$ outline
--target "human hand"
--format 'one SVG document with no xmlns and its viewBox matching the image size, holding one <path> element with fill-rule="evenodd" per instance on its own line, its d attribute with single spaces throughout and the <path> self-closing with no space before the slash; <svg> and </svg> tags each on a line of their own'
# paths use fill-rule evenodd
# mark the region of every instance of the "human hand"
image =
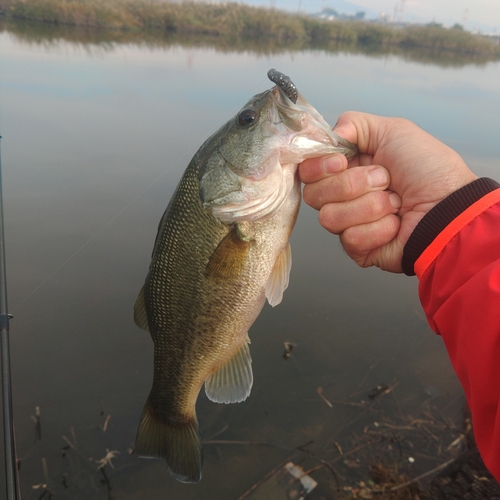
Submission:
<svg viewBox="0 0 500 500">
<path fill-rule="evenodd" d="M 454 191 L 477 179 L 457 153 L 410 121 L 399 118 L 389 118 L 357 112 L 348 112 L 341 115 L 334 129 L 340 136 L 358 145 L 360 154 L 349 163 L 342 154 L 305 160 L 299 167 L 300 180 L 306 184 L 303 194 L 304 201 L 318 211 L 320 224 L 329 231 L 338 235 L 347 254 L 361 267 L 376 266 L 386 271 L 402 272 L 401 261 L 405 244 L 418 223 L 428 211 Z"/>
</svg>

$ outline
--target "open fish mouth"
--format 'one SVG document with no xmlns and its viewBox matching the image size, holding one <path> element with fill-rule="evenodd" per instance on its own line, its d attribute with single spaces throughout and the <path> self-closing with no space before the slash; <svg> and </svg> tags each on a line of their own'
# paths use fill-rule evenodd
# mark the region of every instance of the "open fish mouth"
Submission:
<svg viewBox="0 0 500 500">
<path fill-rule="evenodd" d="M 205 209 L 226 224 L 242 221 L 253 222 L 270 218 L 281 208 L 298 182 L 296 175 L 298 164 L 306 159 L 340 152 L 350 159 L 358 152 L 356 146 L 338 136 L 315 108 L 303 97 L 289 77 L 274 69 L 268 71 L 268 78 L 276 84 L 273 88 L 256 96 L 248 102 L 238 115 L 230 132 L 231 147 L 219 146 L 217 156 L 220 162 L 220 168 L 216 169 L 212 166 L 202 174 L 200 184 L 201 198 Z M 242 151 L 242 144 L 247 144 L 247 151 Z M 246 123 L 247 116 L 250 121 Z"/>
<path fill-rule="evenodd" d="M 277 85 L 270 91 L 275 103 L 275 113 L 279 114 L 279 119 L 289 130 L 298 132 L 291 144 L 303 150 L 309 149 L 311 154 L 306 154 L 302 159 L 317 155 L 331 154 L 335 152 L 344 154 L 349 160 L 358 154 L 358 149 L 356 145 L 344 139 L 334 132 L 329 125 L 320 114 L 298 91 L 296 86 L 289 77 L 274 69 L 270 69 L 267 74 L 268 78 Z M 336 149 L 328 152 L 324 150 L 324 145 L 330 145 Z"/>
</svg>

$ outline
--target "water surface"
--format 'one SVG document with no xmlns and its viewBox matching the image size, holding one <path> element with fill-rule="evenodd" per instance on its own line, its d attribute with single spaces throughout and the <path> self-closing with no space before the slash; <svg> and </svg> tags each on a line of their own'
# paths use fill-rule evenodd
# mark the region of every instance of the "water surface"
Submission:
<svg viewBox="0 0 500 500">
<path fill-rule="evenodd" d="M 342 111 L 353 110 L 407 117 L 458 151 L 478 174 L 500 179 L 498 130 L 500 126 L 500 64 L 446 68 L 403 61 L 396 57 L 376 57 L 308 51 L 266 56 L 249 53 L 222 53 L 210 48 L 152 47 L 134 44 L 81 44 L 64 41 L 30 42 L 4 30 L 0 35 L 2 65 L 0 114 L 10 311 L 15 414 L 23 498 L 39 498 L 43 490 L 32 486 L 47 483 L 57 499 L 109 498 L 96 463 L 109 450 L 119 450 L 113 469 L 106 467 L 116 499 L 236 499 L 292 452 L 249 445 L 205 445 L 204 480 L 197 486 L 182 485 L 169 478 L 162 461 L 140 460 L 129 453 L 152 378 L 152 341 L 133 324 L 131 311 L 146 274 L 158 222 L 189 160 L 204 140 L 237 111 L 249 97 L 270 87 L 265 73 L 272 66 L 291 76 L 303 95 L 333 124 Z M 292 240 L 293 264 L 290 286 L 278 308 L 265 308 L 250 332 L 255 382 L 250 399 L 239 405 L 216 405 L 200 395 L 197 412 L 203 439 L 266 441 L 289 449 L 314 440 L 309 449 L 330 461 L 337 457 L 333 440 L 348 450 L 353 438 L 376 419 L 372 414 L 340 402 L 365 400 L 370 389 L 383 382 L 395 387 L 392 393 L 374 402 L 386 417 L 417 414 L 428 403 L 460 426 L 463 397 L 440 338 L 430 332 L 418 301 L 416 279 L 357 268 L 342 251 L 337 238 L 320 229 L 315 211 L 303 205 Z M 315 473 L 320 486 L 311 498 L 327 498 L 335 484 L 327 470 Z M 366 467 L 353 468 L 338 460 L 335 464 L 347 483 L 366 476 Z M 42 440 L 36 443 L 33 420 L 36 405 L 42 409 Z M 282 360 L 284 341 L 296 344 L 289 361 Z M 409 473 L 432 469 L 422 457 Z M 319 386 L 334 407 L 330 408 L 316 393 Z M 109 414 L 106 432 L 101 431 Z"/>
</svg>

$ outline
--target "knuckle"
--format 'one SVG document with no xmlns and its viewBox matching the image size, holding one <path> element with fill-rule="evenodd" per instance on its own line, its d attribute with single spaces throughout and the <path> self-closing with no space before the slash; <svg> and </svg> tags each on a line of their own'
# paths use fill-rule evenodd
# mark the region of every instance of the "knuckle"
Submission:
<svg viewBox="0 0 500 500">
<path fill-rule="evenodd" d="M 366 208 L 367 212 L 367 216 L 372 219 L 380 217 L 381 215 L 385 215 L 387 211 L 386 209 L 387 205 L 387 194 L 384 192 L 373 192 L 370 197 L 369 202 Z"/>
<path fill-rule="evenodd" d="M 316 208 L 320 205 L 321 201 L 321 197 L 317 195 L 316 191 L 313 186 L 306 185 L 303 190 L 303 198 L 305 203 L 310 206 L 314 208 Z"/>
<path fill-rule="evenodd" d="M 361 253 L 363 253 L 360 246 L 359 236 L 359 232 L 358 228 L 354 227 L 349 227 L 344 230 L 340 236 L 341 243 L 344 248 L 350 257 L 352 258 L 353 255 L 358 255 Z"/>
<path fill-rule="evenodd" d="M 329 204 L 330 205 L 325 205 L 320 209 L 318 218 L 321 226 L 330 232 L 334 234 L 338 234 L 342 231 L 339 226 L 339 221 L 336 215 L 335 208 L 333 205 Z"/>
<path fill-rule="evenodd" d="M 340 188 L 343 199 L 348 200 L 355 199 L 358 195 L 358 190 L 356 186 L 357 185 L 356 178 L 356 170 L 347 170 L 341 178 Z"/>
<path fill-rule="evenodd" d="M 320 225 L 325 228 L 329 230 L 330 222 L 331 218 L 329 212 L 325 206 L 324 206 L 320 209 L 318 217 Z"/>
<path fill-rule="evenodd" d="M 348 227 L 340 236 L 340 241 L 343 248 L 346 253 L 358 266 L 363 267 L 367 267 L 367 257 L 369 252 L 364 250 L 360 247 L 357 235 L 355 230 L 350 230 Z"/>
</svg>

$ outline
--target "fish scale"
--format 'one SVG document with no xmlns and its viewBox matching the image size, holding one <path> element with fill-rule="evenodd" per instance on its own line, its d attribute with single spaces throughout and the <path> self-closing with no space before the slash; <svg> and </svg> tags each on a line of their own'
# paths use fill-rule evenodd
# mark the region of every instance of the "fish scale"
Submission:
<svg viewBox="0 0 500 500">
<path fill-rule="evenodd" d="M 339 152 L 352 156 L 356 151 L 354 146 L 335 135 L 327 124 L 299 93 L 290 93 L 294 82 L 275 71 L 271 75 L 279 84 L 272 89 L 252 98 L 242 110 L 203 144 L 189 164 L 161 220 L 156 238 L 148 276 L 135 304 L 134 315 L 137 325 L 149 331 L 154 343 L 154 368 L 152 388 L 144 408 L 136 440 L 136 450 L 140 456 L 164 457 L 172 475 L 182 482 L 198 482 L 202 474 L 202 453 L 195 410 L 196 399 L 203 384 L 210 400 L 221 403 L 241 402 L 249 396 L 253 381 L 248 332 L 267 299 L 272 306 L 279 304 L 287 284 L 291 263 L 289 238 L 297 217 L 300 203 L 300 184 L 297 174 L 297 164 L 306 158 Z"/>
<path fill-rule="evenodd" d="M 199 371 L 210 373 L 214 360 L 227 358 L 226 351 L 234 351 L 231 340 L 227 338 L 227 331 L 232 332 L 232 337 L 237 337 L 247 324 L 243 316 L 254 313 L 246 306 L 251 295 L 260 295 L 263 303 L 263 291 L 241 286 L 241 278 L 231 287 L 227 280 L 220 282 L 206 279 L 204 275 L 205 268 L 219 241 L 227 235 L 230 229 L 204 211 L 199 200 L 197 177 L 199 172 L 197 162 L 193 162 L 182 181 L 171 205 L 167 210 L 168 215 L 159 233 L 158 244 L 153 255 L 153 263 L 145 285 L 145 298 L 149 305 L 148 317 L 151 335 L 155 344 L 155 363 L 154 390 L 170 395 L 159 400 L 157 407 L 164 414 L 174 415 L 192 399 L 193 385 L 201 386 Z M 196 372 L 185 369 L 193 358 L 200 359 L 202 354 L 206 357 Z M 255 282 L 260 266 L 255 266 L 255 270 L 251 269 L 247 282 Z M 179 256 L 180 241 L 184 242 Z M 219 316 L 227 317 L 223 324 Z M 212 356 L 206 356 L 207 351 L 212 351 Z M 198 394 L 199 386 L 193 390 Z M 212 325 L 217 324 L 217 331 Z"/>
</svg>

